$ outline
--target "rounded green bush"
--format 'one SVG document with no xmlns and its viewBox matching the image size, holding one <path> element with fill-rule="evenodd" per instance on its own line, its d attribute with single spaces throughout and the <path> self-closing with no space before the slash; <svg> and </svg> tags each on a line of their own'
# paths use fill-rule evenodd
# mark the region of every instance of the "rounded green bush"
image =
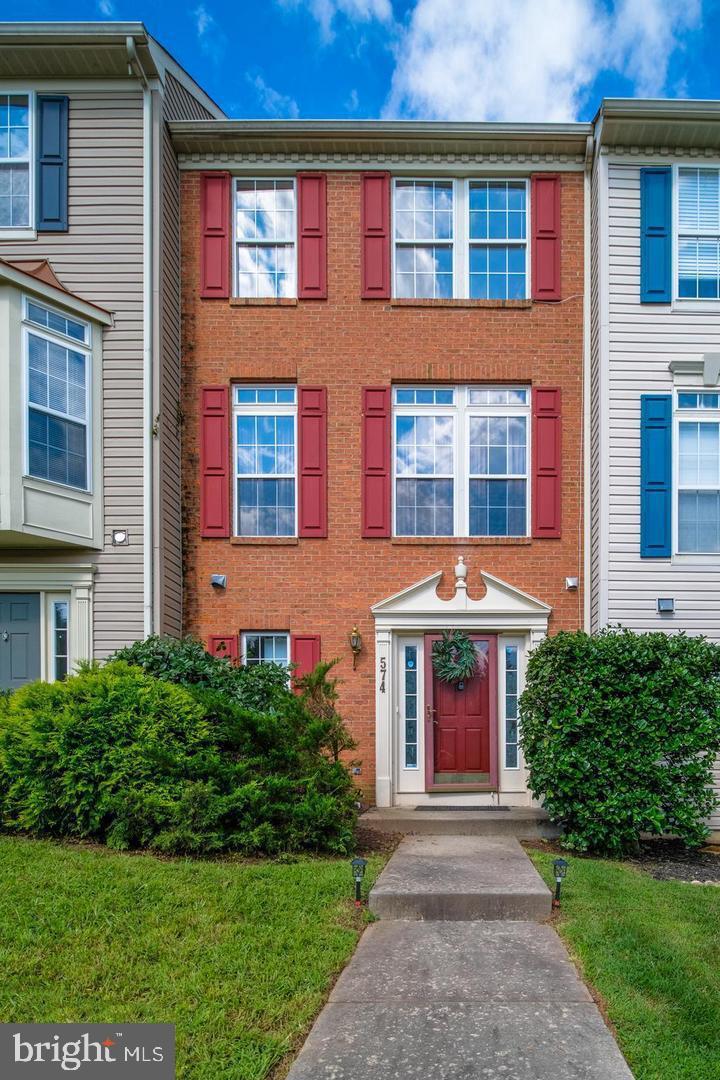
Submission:
<svg viewBox="0 0 720 1080">
<path fill-rule="evenodd" d="M 37 835 L 97 840 L 116 848 L 151 848 L 170 853 L 213 853 L 227 851 L 270 853 L 302 849 L 346 852 L 352 844 L 356 814 L 352 782 L 346 767 L 333 760 L 318 729 L 295 696 L 284 691 L 282 711 L 262 712 L 244 707 L 234 697 L 205 685 L 179 686 L 118 660 L 101 667 L 90 667 L 60 683 L 33 683 L 0 700 L 0 826 Z"/>
<path fill-rule="evenodd" d="M 521 742 L 529 773 L 529 787 L 554 820 L 564 828 L 564 845 L 581 851 L 592 850 L 620 854 L 636 844 L 641 833 L 674 834 L 690 845 L 700 845 L 707 835 L 706 821 L 717 802 L 712 789 L 712 769 L 720 747 L 720 648 L 702 638 L 662 633 L 636 634 L 626 630 L 608 629 L 595 635 L 562 632 L 542 642 L 529 657 L 525 689 L 520 702 Z"/>
</svg>

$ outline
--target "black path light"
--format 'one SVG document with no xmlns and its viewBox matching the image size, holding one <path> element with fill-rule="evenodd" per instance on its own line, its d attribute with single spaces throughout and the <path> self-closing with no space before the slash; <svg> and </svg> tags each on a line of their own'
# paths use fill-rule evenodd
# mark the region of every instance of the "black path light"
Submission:
<svg viewBox="0 0 720 1080">
<path fill-rule="evenodd" d="M 553 908 L 560 908 L 561 885 L 566 876 L 568 868 L 568 862 L 563 858 L 558 858 L 553 861 L 553 866 L 555 881 L 555 893 L 552 904 Z"/>
<path fill-rule="evenodd" d="M 361 906 L 362 900 L 362 882 L 364 877 L 367 864 L 367 860 L 361 857 L 354 857 L 351 864 L 354 882 L 355 884 L 355 906 Z"/>
</svg>

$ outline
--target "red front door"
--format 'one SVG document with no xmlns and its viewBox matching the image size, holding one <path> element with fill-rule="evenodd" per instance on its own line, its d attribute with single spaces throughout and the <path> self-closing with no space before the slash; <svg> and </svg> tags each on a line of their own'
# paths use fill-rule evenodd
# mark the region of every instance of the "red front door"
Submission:
<svg viewBox="0 0 720 1080">
<path fill-rule="evenodd" d="M 482 671 L 463 683 L 449 684 L 438 679 L 432 671 L 432 642 L 438 639 L 435 634 L 426 637 L 426 697 L 427 749 L 426 776 L 430 787 L 492 787 L 497 780 L 495 716 L 496 658 L 496 639 L 492 636 L 470 635 L 486 661 Z"/>
</svg>

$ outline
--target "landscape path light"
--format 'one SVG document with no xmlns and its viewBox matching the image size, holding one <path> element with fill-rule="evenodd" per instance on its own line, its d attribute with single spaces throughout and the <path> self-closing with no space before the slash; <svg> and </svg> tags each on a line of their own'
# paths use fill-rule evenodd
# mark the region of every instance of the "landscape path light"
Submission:
<svg viewBox="0 0 720 1080">
<path fill-rule="evenodd" d="M 367 860 L 361 857 L 354 857 L 351 864 L 354 882 L 355 884 L 355 906 L 361 906 L 362 900 L 362 882 L 364 877 L 367 864 Z"/>
<path fill-rule="evenodd" d="M 566 876 L 568 868 L 568 863 L 565 859 L 560 857 L 554 860 L 553 867 L 555 882 L 555 892 L 552 905 L 554 909 L 560 906 L 561 885 Z"/>
</svg>

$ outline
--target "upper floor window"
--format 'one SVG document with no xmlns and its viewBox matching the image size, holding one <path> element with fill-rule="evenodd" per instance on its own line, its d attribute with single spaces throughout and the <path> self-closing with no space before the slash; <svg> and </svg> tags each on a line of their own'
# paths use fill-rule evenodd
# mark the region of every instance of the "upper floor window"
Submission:
<svg viewBox="0 0 720 1080">
<path fill-rule="evenodd" d="M 236 179 L 234 183 L 235 231 L 235 291 L 237 296 L 254 298 L 293 297 L 297 295 L 296 282 L 296 196 L 294 179 Z"/>
<path fill-rule="evenodd" d="M 678 293 L 679 298 L 714 299 L 720 298 L 720 168 L 689 168 L 681 167 L 678 171 L 677 243 Z"/>
<path fill-rule="evenodd" d="M 394 184 L 394 294 L 399 298 L 435 298 L 524 299 L 528 294 L 528 189 L 526 180 L 435 180 L 395 179 Z"/>
<path fill-rule="evenodd" d="M 24 336 L 27 404 L 27 475 L 84 490 L 89 489 L 90 331 L 88 324 L 66 316 L 34 301 L 26 300 Z"/>
<path fill-rule="evenodd" d="M 28 228 L 31 224 L 31 114 L 29 94 L 12 94 L 0 94 L 0 229 L 13 228 Z"/>
<path fill-rule="evenodd" d="M 720 552 L 720 394 L 711 392 L 678 392 L 676 413 L 678 456 L 676 473 L 677 537 L 677 549 L 679 553 L 691 553 L 714 554 Z"/>
<path fill-rule="evenodd" d="M 393 413 L 394 505 L 395 535 L 404 536 L 523 536 L 528 534 L 529 417 L 530 393 L 528 387 L 395 387 Z"/>
<path fill-rule="evenodd" d="M 296 467 L 297 421 L 296 388 L 292 386 L 253 386 L 237 385 L 234 389 L 234 418 L 236 474 L 236 535 L 252 537 L 267 536 L 294 536 L 296 532 Z"/>
</svg>

